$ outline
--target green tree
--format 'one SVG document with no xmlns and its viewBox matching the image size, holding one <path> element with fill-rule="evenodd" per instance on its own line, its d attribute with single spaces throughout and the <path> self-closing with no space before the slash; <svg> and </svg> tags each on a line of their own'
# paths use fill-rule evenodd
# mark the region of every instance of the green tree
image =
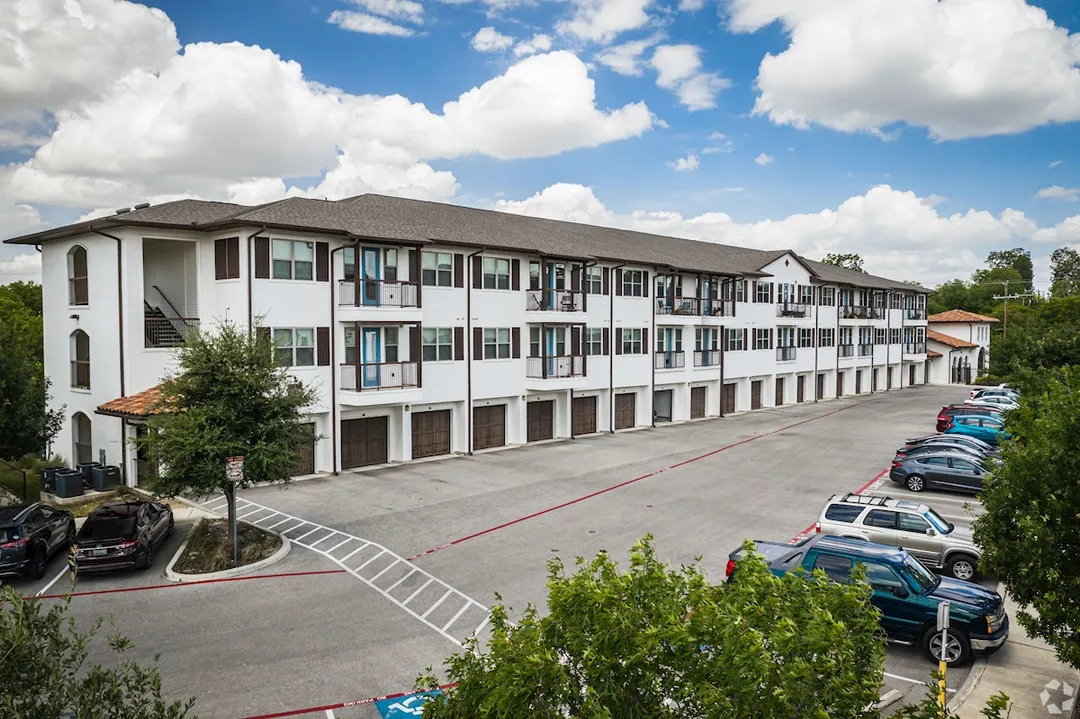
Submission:
<svg viewBox="0 0 1080 719">
<path fill-rule="evenodd" d="M 1046 301 L 1038 301 L 1027 307 L 1010 303 L 1008 333 L 1004 336 L 995 334 L 992 338 L 991 353 L 991 373 L 1006 377 L 1025 370 L 1080 365 L 1080 296 L 1053 297 Z"/>
<path fill-rule="evenodd" d="M 1019 408 L 1008 414 L 1007 427 L 1013 438 L 1002 448 L 1002 460 L 980 498 L 986 510 L 973 524 L 976 541 L 984 549 L 980 565 L 987 574 L 998 577 L 1022 609 L 1016 617 L 1030 635 L 1042 638 L 1055 648 L 1060 661 L 1080 669 L 1080 561 L 1080 482 L 1076 482 L 1080 472 L 1080 411 L 1080 367 L 1064 367 L 1052 370 L 1020 372 L 1017 379 L 1023 393 Z M 1073 716 L 1080 716 L 1080 707 L 1075 708 Z"/>
<path fill-rule="evenodd" d="M 211 332 L 192 332 L 178 351 L 178 370 L 162 383 L 162 411 L 148 420 L 148 433 L 136 441 L 161 465 L 156 491 L 166 497 L 188 492 L 206 494 L 221 490 L 229 499 L 230 528 L 235 514 L 235 490 L 256 483 L 288 482 L 302 438 L 303 410 L 312 404 L 316 395 L 278 365 L 269 334 L 248 332 L 227 321 Z M 244 456 L 244 478 L 236 485 L 226 479 L 226 458 Z"/>
<path fill-rule="evenodd" d="M 774 576 L 755 552 L 740 562 L 737 582 L 712 586 L 696 564 L 672 570 L 657 558 L 649 536 L 632 548 L 628 571 L 622 571 L 605 552 L 586 564 L 580 557 L 576 572 L 568 576 L 558 558 L 549 563 L 547 615 L 542 617 L 531 604 L 517 623 L 512 625 L 503 606 L 492 609 L 492 638 L 485 652 L 473 641 L 447 661 L 447 674 L 457 687 L 425 704 L 425 719 L 474 719 L 655 717 L 876 717 L 885 642 L 867 584 L 843 585 L 829 582 L 821 572 Z M 419 688 L 432 688 L 438 680 L 429 675 L 418 682 Z"/>
<path fill-rule="evenodd" d="M 42 319 L 15 294 L 0 286 L 0 295 L 0 458 L 13 458 L 32 453 L 40 454 L 59 430 L 62 422 L 63 409 L 53 410 L 48 409 L 49 383 L 44 373 L 42 358 Z"/>
<path fill-rule="evenodd" d="M 19 281 L 5 285 L 0 285 L 0 296 L 8 296 L 24 305 L 34 314 L 38 316 L 42 315 L 42 287 L 36 283 Z"/>
<path fill-rule="evenodd" d="M 1080 252 L 1070 247 L 1062 247 L 1054 251 L 1051 255 L 1051 293 L 1053 297 L 1060 297 L 1080 294 Z"/>
<path fill-rule="evenodd" d="M 117 657 L 116 665 L 108 667 L 86 662 L 102 624 L 99 618 L 85 634 L 78 631 L 73 618 L 67 616 L 70 598 L 55 602 L 46 610 L 42 600 L 26 598 L 9 585 L 0 592 L 0 715 L 8 719 L 99 719 L 103 717 L 130 719 L 185 719 L 195 700 L 167 702 L 162 695 L 161 678 L 157 666 L 142 668 L 133 661 L 120 659 L 131 646 L 130 641 L 114 633 L 105 642 Z"/>
<path fill-rule="evenodd" d="M 1022 247 L 1008 250 L 991 251 L 987 257 L 986 262 L 991 269 L 999 269 L 1010 268 L 1016 270 L 1022 279 L 1030 283 L 1033 279 L 1033 267 L 1030 252 Z"/>
<path fill-rule="evenodd" d="M 956 279 L 944 283 L 939 286 L 934 294 L 928 296 L 928 312 L 933 314 L 952 309 L 966 309 L 968 305 L 968 285 L 964 280 Z"/>
<path fill-rule="evenodd" d="M 864 272 L 863 265 L 863 260 L 860 254 L 856 253 L 828 253 L 822 260 L 823 263 L 838 266 L 847 269 L 859 272 Z"/>
</svg>

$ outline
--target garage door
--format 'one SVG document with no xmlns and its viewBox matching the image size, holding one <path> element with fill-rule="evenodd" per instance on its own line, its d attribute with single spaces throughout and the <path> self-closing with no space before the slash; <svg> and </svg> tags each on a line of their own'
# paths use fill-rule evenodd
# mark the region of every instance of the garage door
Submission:
<svg viewBox="0 0 1080 719">
<path fill-rule="evenodd" d="M 475 450 L 504 446 L 506 442 L 505 435 L 506 405 L 496 405 L 492 406 L 473 407 L 473 444 Z"/>
<path fill-rule="evenodd" d="M 859 394 L 862 393 L 862 378 L 863 370 L 856 370 L 855 381 L 855 394 Z"/>
<path fill-rule="evenodd" d="M 824 373 L 820 373 L 817 375 L 816 386 L 816 396 L 818 400 L 824 399 L 825 391 L 825 384 L 826 376 Z"/>
<path fill-rule="evenodd" d="M 801 403 L 805 401 L 805 385 L 806 375 L 799 375 L 797 378 L 797 402 Z"/>
<path fill-rule="evenodd" d="M 416 412 L 412 413 L 412 459 L 449 454 L 451 443 L 450 434 L 451 410 L 437 410 L 439 411 Z"/>
<path fill-rule="evenodd" d="M 893 368 L 889 367 L 887 371 L 887 389 L 890 390 L 893 388 Z"/>
<path fill-rule="evenodd" d="M 695 387 L 691 388 L 690 419 L 704 418 L 706 414 L 706 405 L 707 387 Z"/>
<path fill-rule="evenodd" d="M 636 405 L 634 393 L 623 393 L 615 395 L 615 429 L 622 429 L 631 428 L 636 426 Z"/>
<path fill-rule="evenodd" d="M 572 431 L 575 436 L 597 432 L 597 396 L 589 397 L 575 397 L 572 406 Z"/>
<path fill-rule="evenodd" d="M 722 412 L 726 414 L 736 412 L 736 393 L 737 385 L 734 383 L 724 383 L 722 393 Z"/>
<path fill-rule="evenodd" d="M 871 392 L 878 392 L 878 388 L 879 380 L 878 382 L 879 370 L 875 368 L 872 372 Z"/>
<path fill-rule="evenodd" d="M 388 448 L 387 437 L 388 417 L 383 417 L 343 420 L 341 424 L 342 448 L 342 468 L 346 469 L 388 462 Z"/>
<path fill-rule="evenodd" d="M 751 410 L 762 409 L 762 400 L 761 396 L 762 388 L 762 381 L 751 381 Z"/>
<path fill-rule="evenodd" d="M 554 400 L 528 402 L 527 417 L 527 441 L 531 442 L 550 439 L 554 438 Z"/>
<path fill-rule="evenodd" d="M 316 427 L 315 423 L 304 423 L 298 426 L 300 437 L 298 442 L 296 463 L 290 476 L 303 476 L 315 473 L 315 447 Z"/>
<path fill-rule="evenodd" d="M 776 378 L 775 395 L 775 406 L 781 406 L 784 404 L 785 390 L 785 382 L 784 378 Z"/>
<path fill-rule="evenodd" d="M 663 422 L 670 422 L 672 418 L 673 390 L 659 390 L 654 392 L 654 417 L 656 421 Z"/>
<path fill-rule="evenodd" d="M 844 380 L 845 378 L 843 372 L 837 372 L 837 388 L 836 395 L 838 398 L 844 396 Z"/>
</svg>

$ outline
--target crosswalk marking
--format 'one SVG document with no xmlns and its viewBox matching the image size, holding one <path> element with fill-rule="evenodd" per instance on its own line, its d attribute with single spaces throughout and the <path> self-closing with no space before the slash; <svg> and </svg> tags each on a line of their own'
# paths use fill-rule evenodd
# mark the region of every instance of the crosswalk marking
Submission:
<svg viewBox="0 0 1080 719">
<path fill-rule="evenodd" d="M 340 560 L 341 563 L 343 563 L 354 555 L 366 548 L 367 546 L 371 546 L 369 542 L 364 542 L 361 546 L 357 548 L 352 551 L 347 555 Z"/>
<path fill-rule="evenodd" d="M 426 617 L 432 613 L 452 592 L 452 590 L 448 589 L 437 602 L 430 607 L 421 617 L 422 619 L 426 619 Z"/>
<path fill-rule="evenodd" d="M 406 598 L 401 604 L 406 605 L 413 599 L 418 595 L 431 584 L 435 580 L 432 578 L 430 578 L 422 585 Z"/>
<path fill-rule="evenodd" d="M 342 546 L 354 540 L 355 539 L 351 537 L 347 537 L 345 540 L 335 545 L 326 551 L 327 553 L 331 553 Z"/>
<path fill-rule="evenodd" d="M 467 603 L 441 628 L 445 631 L 449 629 L 465 612 L 472 605 L 469 603 Z"/>
<path fill-rule="evenodd" d="M 387 589 L 387 593 L 391 591 L 408 579 L 410 577 L 411 577 L 416 570 L 412 569 Z"/>
</svg>

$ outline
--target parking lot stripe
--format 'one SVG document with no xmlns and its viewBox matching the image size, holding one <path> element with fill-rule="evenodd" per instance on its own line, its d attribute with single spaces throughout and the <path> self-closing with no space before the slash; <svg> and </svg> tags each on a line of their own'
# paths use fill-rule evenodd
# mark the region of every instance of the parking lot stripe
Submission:
<svg viewBox="0 0 1080 719">
<path fill-rule="evenodd" d="M 251 515 L 256 514 L 264 510 L 264 508 L 258 508 L 256 509 L 237 516 L 237 520 L 243 519 Z"/>
<path fill-rule="evenodd" d="M 335 545 L 326 551 L 330 553 L 353 540 L 354 542 L 354 538 L 346 535 L 342 535 L 347 537 L 345 540 Z"/>
<path fill-rule="evenodd" d="M 564 502 L 442 544 L 406 558 L 407 561 L 414 561 L 418 559 L 459 544 L 491 533 L 556 511 L 661 474 L 707 458 L 736 447 L 761 439 L 772 436 L 809 423 L 820 420 L 865 404 L 873 400 L 864 400 L 780 428 L 749 437 L 677 463 Z"/>
<path fill-rule="evenodd" d="M 443 626 L 443 631 L 447 631 L 469 608 L 471 606 L 471 602 L 467 602 L 449 621 L 446 625 Z"/>
<path fill-rule="evenodd" d="M 489 622 L 491 618 L 490 612 L 472 633 L 472 636 L 479 636 L 479 633 L 486 627 Z"/>
<path fill-rule="evenodd" d="M 436 580 L 432 577 L 430 578 L 422 585 L 411 594 L 402 602 L 403 606 L 408 604 L 411 601 L 425 589 Z"/>
<path fill-rule="evenodd" d="M 857 495 L 861 494 L 869 488 L 890 470 L 886 468 L 854 492 L 852 493 Z M 792 539 L 790 543 L 795 543 L 810 533 L 814 528 L 817 522 L 816 521 L 809 525 L 801 532 Z"/>
<path fill-rule="evenodd" d="M 369 542 L 362 542 L 361 546 L 351 552 L 340 560 L 339 560 L 342 564 L 354 555 L 372 544 Z M 328 553 L 333 550 L 329 550 Z"/>
<path fill-rule="evenodd" d="M 47 584 L 34 595 L 37 597 L 41 597 L 58 581 L 69 571 L 69 567 L 65 567 Z"/>
<path fill-rule="evenodd" d="M 373 583 L 380 577 L 403 560 L 399 559 L 395 559 L 393 562 L 388 565 L 374 576 L 369 581 Z"/>
<path fill-rule="evenodd" d="M 924 680 L 920 680 L 889 673 L 890 672 L 883 672 L 883 675 L 890 678 L 915 684 L 928 684 L 930 683 Z M 947 688 L 946 691 L 951 693 L 955 693 L 956 689 Z"/>
<path fill-rule="evenodd" d="M 270 514 L 254 522 L 257 526 L 261 522 L 263 522 L 273 518 L 280 515 L 280 513 L 275 511 Z"/>
<path fill-rule="evenodd" d="M 228 501 L 226 497 L 222 496 L 208 502 L 204 506 L 213 511 L 220 511 L 228 506 Z M 225 502 L 221 506 L 212 508 L 210 506 L 211 503 L 215 504 L 220 501 Z"/>
<path fill-rule="evenodd" d="M 384 548 L 383 550 L 376 554 L 354 570 L 352 571 L 358 571 L 362 569 L 387 552 Z"/>
<path fill-rule="evenodd" d="M 291 541 L 297 543 L 302 545 L 300 546 L 314 546 L 312 545 L 306 545 L 302 544 L 301 540 L 310 535 L 320 530 L 325 528 L 318 525 L 314 525 L 314 529 L 311 530 Z"/>
<path fill-rule="evenodd" d="M 172 588 L 187 587 L 202 585 L 265 579 L 275 579 L 306 576 L 336 574 L 346 573 L 345 569 L 331 569 L 329 570 L 318 570 L 272 574 L 254 575 L 226 578 L 199 580 L 187 582 L 172 582 L 164 584 L 76 592 L 38 596 L 39 599 L 58 599 L 68 597 L 77 597 L 103 595 Z"/>
<path fill-rule="evenodd" d="M 268 530 L 272 529 L 288 521 L 296 519 L 292 517 L 284 514 L 285 519 L 281 520 L 274 524 L 265 528 Z"/>
<path fill-rule="evenodd" d="M 309 546 L 313 548 L 327 539 L 340 533 L 336 531 L 331 531 L 331 533 L 314 543 Z"/>
<path fill-rule="evenodd" d="M 413 568 L 405 575 L 392 585 L 385 591 L 389 592 L 393 590 L 416 572 L 416 568 Z"/>
<path fill-rule="evenodd" d="M 421 617 L 422 619 L 426 619 L 426 617 L 432 613 L 449 595 L 455 591 L 449 587 L 447 590 L 438 601 L 429 608 Z"/>
</svg>

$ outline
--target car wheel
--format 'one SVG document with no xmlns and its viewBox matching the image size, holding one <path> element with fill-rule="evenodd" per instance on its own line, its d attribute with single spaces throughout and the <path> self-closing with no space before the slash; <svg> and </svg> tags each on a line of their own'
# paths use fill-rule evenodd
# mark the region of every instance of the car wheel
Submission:
<svg viewBox="0 0 1080 719">
<path fill-rule="evenodd" d="M 148 569 L 152 566 L 153 560 L 153 545 L 151 541 L 148 545 L 144 555 L 144 564 L 143 568 Z"/>
<path fill-rule="evenodd" d="M 47 552 L 43 549 L 38 549 L 33 556 L 31 564 L 31 577 L 36 580 L 44 579 L 47 567 Z"/>
<path fill-rule="evenodd" d="M 950 559 L 946 565 L 946 573 L 950 576 L 956 579 L 966 581 L 974 581 L 977 577 L 977 572 L 976 568 L 977 562 L 976 558 L 969 555 L 957 555 Z"/>
<path fill-rule="evenodd" d="M 170 515 L 168 527 L 166 535 L 168 537 L 173 535 L 175 528 L 174 517 Z"/>
<path fill-rule="evenodd" d="M 913 492 L 922 492 L 925 488 L 925 481 L 923 477 L 919 475 L 909 475 L 906 479 L 905 484 L 908 489 Z"/>
<path fill-rule="evenodd" d="M 74 522 L 73 522 L 68 525 L 66 536 L 66 543 L 68 550 L 76 543 L 77 531 Z"/>
<path fill-rule="evenodd" d="M 971 657 L 971 647 L 969 639 L 962 631 L 950 627 L 947 631 L 947 638 L 945 644 L 945 662 L 948 667 L 961 666 L 969 661 Z M 938 662 L 942 660 L 942 632 L 931 629 L 926 634 L 924 638 L 924 647 L 932 660 Z"/>
</svg>

